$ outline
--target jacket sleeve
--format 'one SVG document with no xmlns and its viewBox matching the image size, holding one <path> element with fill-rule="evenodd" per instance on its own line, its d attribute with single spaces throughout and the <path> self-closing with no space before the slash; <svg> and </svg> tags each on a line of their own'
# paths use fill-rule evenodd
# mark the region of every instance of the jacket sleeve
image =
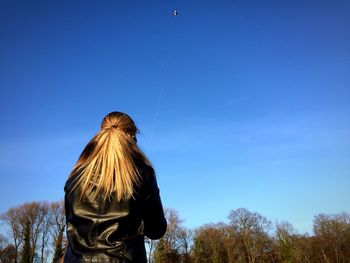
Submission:
<svg viewBox="0 0 350 263">
<path fill-rule="evenodd" d="M 146 186 L 148 188 L 146 191 L 147 194 L 145 198 L 145 203 L 143 220 L 144 224 L 144 233 L 148 238 L 153 239 L 159 239 L 165 234 L 167 226 L 167 222 L 165 218 L 163 208 L 157 183 L 154 170 L 149 166 L 145 173 L 147 183 Z"/>
</svg>

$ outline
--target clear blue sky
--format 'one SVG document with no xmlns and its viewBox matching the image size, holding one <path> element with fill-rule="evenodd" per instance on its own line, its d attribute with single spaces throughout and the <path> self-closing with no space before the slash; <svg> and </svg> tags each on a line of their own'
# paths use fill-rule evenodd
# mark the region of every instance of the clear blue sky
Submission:
<svg viewBox="0 0 350 263">
<path fill-rule="evenodd" d="M 194 227 L 211 222 L 226 221 L 230 210 L 242 207 L 258 212 L 272 220 L 288 220 L 300 232 L 311 231 L 313 216 L 319 213 L 350 212 L 350 1 L 297 0 L 275 1 L 101 1 L 0 1 L 0 134 L 1 212 L 28 201 L 44 200 L 55 201 L 62 198 L 64 182 L 85 144 L 98 131 L 101 118 L 110 111 L 124 111 L 133 117 L 140 129 L 139 143 L 154 164 L 165 207 L 176 208 L 188 227 Z M 173 9 L 178 9 L 179 16 L 171 16 Z"/>
</svg>

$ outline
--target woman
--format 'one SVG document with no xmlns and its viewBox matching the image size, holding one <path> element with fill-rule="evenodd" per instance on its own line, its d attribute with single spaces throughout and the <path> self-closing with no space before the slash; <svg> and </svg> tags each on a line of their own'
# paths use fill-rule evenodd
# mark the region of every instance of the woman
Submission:
<svg viewBox="0 0 350 263">
<path fill-rule="evenodd" d="M 117 263 L 140 262 L 147 262 L 144 244 L 144 235 L 152 239 L 160 239 L 166 231 L 166 222 L 153 168 L 147 158 L 137 146 L 136 134 L 138 130 L 133 121 L 128 115 L 120 112 L 111 112 L 103 119 L 100 130 L 90 141 L 86 146 L 69 176 L 65 186 L 65 207 L 67 227 L 68 246 L 64 258 L 64 262 L 113 262 Z"/>
</svg>

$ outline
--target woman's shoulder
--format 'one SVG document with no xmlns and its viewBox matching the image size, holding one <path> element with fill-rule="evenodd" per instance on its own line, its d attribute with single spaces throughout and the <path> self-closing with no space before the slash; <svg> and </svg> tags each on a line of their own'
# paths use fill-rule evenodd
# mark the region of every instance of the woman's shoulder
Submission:
<svg viewBox="0 0 350 263">
<path fill-rule="evenodd" d="M 151 189 L 156 188 L 157 188 L 157 184 L 155 171 L 153 167 L 149 164 L 146 163 L 142 161 L 138 161 L 134 163 L 137 165 L 140 178 L 139 190 L 147 196 L 151 190 Z"/>
<path fill-rule="evenodd" d="M 139 173 L 142 177 L 147 176 L 145 177 L 155 175 L 155 172 L 152 166 L 144 161 L 139 159 L 135 159 L 134 162 L 137 168 Z"/>
<path fill-rule="evenodd" d="M 155 176 L 155 171 L 151 165 L 145 164 L 144 164 L 142 168 L 142 171 L 145 176 Z"/>
</svg>

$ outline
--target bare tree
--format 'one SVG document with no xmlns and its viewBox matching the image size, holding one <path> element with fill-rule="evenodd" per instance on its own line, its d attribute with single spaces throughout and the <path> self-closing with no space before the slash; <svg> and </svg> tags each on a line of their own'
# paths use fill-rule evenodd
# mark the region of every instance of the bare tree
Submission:
<svg viewBox="0 0 350 263">
<path fill-rule="evenodd" d="M 313 227 L 317 244 L 319 251 L 322 256 L 324 262 L 337 262 L 335 263 L 345 262 L 350 256 L 349 250 L 350 248 L 350 215 L 346 213 L 339 214 L 335 214 L 331 215 L 321 214 L 315 216 Z"/>
<path fill-rule="evenodd" d="M 181 227 L 178 234 L 178 238 L 181 245 L 182 262 L 186 263 L 191 261 L 190 256 L 191 250 L 192 252 L 193 242 L 193 236 L 194 234 L 192 230 L 184 227 Z"/>
<path fill-rule="evenodd" d="M 173 209 L 165 209 L 165 216 L 167 220 L 168 225 L 167 226 L 167 230 L 163 238 L 165 242 L 166 249 L 170 251 L 172 250 L 174 251 L 178 251 L 181 245 L 181 244 L 178 238 L 181 230 L 181 225 L 183 221 L 182 218 L 181 220 L 177 211 Z"/>
<path fill-rule="evenodd" d="M 64 253 L 64 235 L 66 226 L 65 219 L 64 203 L 62 199 L 61 201 L 52 203 L 51 204 L 49 208 L 50 212 L 50 226 L 51 224 L 50 232 L 53 239 L 54 253 L 53 261 L 54 259 L 54 261 L 61 257 Z"/>
<path fill-rule="evenodd" d="M 14 245 L 10 244 L 8 244 L 8 245 L 0 249 L 0 262 L 3 263 L 11 263 L 15 262 L 16 258 L 16 249 Z"/>
<path fill-rule="evenodd" d="M 0 249 L 2 249 L 7 245 L 8 241 L 6 237 L 4 235 L 0 234 Z"/>
<path fill-rule="evenodd" d="M 9 225 L 10 229 L 10 235 L 13 240 L 15 249 L 15 262 L 17 263 L 18 261 L 19 252 L 19 248 L 23 241 L 23 234 L 21 230 L 21 226 L 19 218 L 20 218 L 19 211 L 19 207 L 14 207 L 16 208 L 10 208 L 8 211 L 1 215 L 1 220 L 2 220 L 7 224 Z"/>
<path fill-rule="evenodd" d="M 153 263 L 153 258 L 152 256 L 154 252 L 155 247 L 157 243 L 157 241 L 146 237 L 145 240 L 146 249 L 148 257 L 148 261 L 149 263 Z"/>
<path fill-rule="evenodd" d="M 239 239 L 237 234 L 235 230 L 231 227 L 226 224 L 222 223 L 218 223 L 218 227 L 223 237 L 224 246 L 226 253 L 227 257 L 227 261 L 228 263 L 232 263 L 241 262 L 240 259 Z"/>
<path fill-rule="evenodd" d="M 199 228 L 195 231 L 194 240 L 194 252 L 195 262 L 223 263 L 227 262 L 227 252 L 225 248 L 225 242 L 223 233 L 222 228 L 220 224 L 209 224 Z"/>
<path fill-rule="evenodd" d="M 47 212 L 47 208 L 44 203 L 34 202 L 32 202 L 26 207 L 28 218 L 31 223 L 31 231 L 30 235 L 31 239 L 31 261 L 33 261 L 34 257 L 35 254 L 38 247 L 38 242 L 41 235 L 42 234 L 43 226 L 45 220 L 45 216 Z"/>
<path fill-rule="evenodd" d="M 275 240 L 278 252 L 280 259 L 284 262 L 292 262 L 293 258 L 294 249 L 293 248 L 293 236 L 295 235 L 295 231 L 293 227 L 290 223 L 285 221 L 286 222 L 277 223 L 275 227 Z"/>
<path fill-rule="evenodd" d="M 182 224 L 183 220 L 179 216 L 178 212 L 173 209 L 165 209 L 165 216 L 167 220 L 167 230 L 165 234 L 156 244 L 153 258 L 155 263 L 162 262 L 160 263 L 167 262 L 179 262 L 182 257 L 183 247 L 183 240 L 181 239 L 181 235 L 183 238 L 183 229 Z"/>
<path fill-rule="evenodd" d="M 46 202 L 36 202 L 26 203 L 20 206 L 14 208 L 10 208 L 7 212 L 1 215 L 1 219 L 10 226 L 11 231 L 10 235 L 13 240 L 16 253 L 16 262 L 18 261 L 19 255 L 19 250 L 21 247 L 21 262 L 33 262 L 34 257 L 41 262 L 45 262 L 49 249 L 48 244 L 50 240 L 50 236 L 52 237 L 55 254 L 56 255 L 62 256 L 64 249 L 65 216 L 63 206 L 63 201 L 55 202 L 50 204 Z"/>
<path fill-rule="evenodd" d="M 302 263 L 309 263 L 314 262 L 316 261 L 312 260 L 316 257 L 312 254 L 314 254 L 314 247 L 313 242 L 314 244 L 313 238 L 308 236 L 309 235 L 303 234 L 305 235 L 296 235 L 292 237 L 293 247 L 294 251 L 293 256 L 293 261 L 291 262 Z M 318 260 L 318 261 L 315 262 L 321 262 Z"/>
<path fill-rule="evenodd" d="M 21 262 L 33 262 L 34 257 L 36 253 L 39 238 L 41 233 L 41 229 L 44 219 L 44 210 L 42 203 L 36 202 L 32 202 L 30 203 L 26 203 L 16 208 L 19 222 L 20 231 L 23 235 L 24 245 L 22 251 L 22 255 Z"/>
<path fill-rule="evenodd" d="M 246 256 L 249 263 L 254 263 L 260 261 L 264 261 L 268 255 L 271 251 L 271 240 L 269 237 L 268 232 L 271 228 L 271 222 L 265 217 L 255 212 L 254 213 L 244 208 L 240 208 L 233 211 L 229 214 L 230 225 L 235 231 L 239 236 L 243 245 L 243 251 L 240 251 Z"/>
<path fill-rule="evenodd" d="M 47 249 L 47 245 L 49 240 L 49 231 L 51 226 L 51 222 L 50 214 L 49 205 L 47 202 L 43 202 L 42 204 L 41 202 L 40 217 L 42 222 L 39 229 L 40 233 L 41 244 L 40 257 L 41 263 L 42 263 L 46 262 L 44 258 L 46 253 L 45 253 Z"/>
</svg>

